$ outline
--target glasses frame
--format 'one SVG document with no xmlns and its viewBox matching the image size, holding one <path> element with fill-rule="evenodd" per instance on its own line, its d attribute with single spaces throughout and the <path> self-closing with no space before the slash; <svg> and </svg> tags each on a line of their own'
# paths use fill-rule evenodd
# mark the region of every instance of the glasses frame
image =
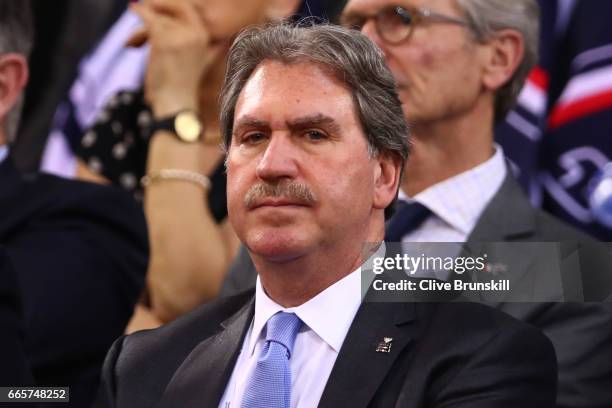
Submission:
<svg viewBox="0 0 612 408">
<path fill-rule="evenodd" d="M 406 41 L 412 34 L 415 27 L 422 23 L 427 21 L 454 24 L 466 27 L 470 27 L 470 23 L 465 20 L 438 13 L 427 8 L 419 7 L 411 7 L 393 6 L 392 8 L 395 13 L 402 18 L 404 25 L 410 25 L 406 35 L 402 36 L 399 40 L 390 40 L 381 28 L 381 24 L 379 20 L 382 18 L 384 11 L 389 11 L 389 8 L 386 9 L 373 16 L 375 23 L 376 30 L 381 39 L 390 44 L 395 45 Z"/>
</svg>

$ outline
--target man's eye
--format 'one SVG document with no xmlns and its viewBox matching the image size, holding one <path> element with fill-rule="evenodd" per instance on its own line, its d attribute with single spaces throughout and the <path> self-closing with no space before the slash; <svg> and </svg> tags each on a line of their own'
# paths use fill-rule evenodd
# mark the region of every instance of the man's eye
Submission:
<svg viewBox="0 0 612 408">
<path fill-rule="evenodd" d="M 324 133 L 317 130 L 308 130 L 305 134 L 306 137 L 310 140 L 316 141 L 326 139 L 327 137 Z"/>
<path fill-rule="evenodd" d="M 264 140 L 266 136 L 263 133 L 259 132 L 253 132 L 255 133 L 250 133 L 245 135 L 242 139 L 242 143 L 252 144 L 256 144 Z"/>
</svg>

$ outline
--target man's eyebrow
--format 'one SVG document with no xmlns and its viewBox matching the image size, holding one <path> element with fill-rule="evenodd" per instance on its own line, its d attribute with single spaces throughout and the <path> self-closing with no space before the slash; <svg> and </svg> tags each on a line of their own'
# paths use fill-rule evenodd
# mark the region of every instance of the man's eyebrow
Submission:
<svg viewBox="0 0 612 408">
<path fill-rule="evenodd" d="M 305 129 L 313 127 L 324 127 L 328 129 L 331 133 L 339 133 L 341 129 L 339 124 L 332 117 L 325 115 L 321 113 L 316 113 L 316 114 L 300 117 L 293 120 L 288 123 L 288 127 L 292 130 L 298 130 Z"/>
<path fill-rule="evenodd" d="M 247 115 L 245 115 L 239 119 L 234 127 L 234 133 L 238 133 L 244 128 L 269 128 L 269 122 Z"/>
<path fill-rule="evenodd" d="M 317 112 L 316 114 L 308 115 L 296 118 L 287 123 L 287 127 L 293 131 L 317 127 L 324 127 L 332 133 L 339 133 L 341 129 L 340 125 L 331 117 Z M 233 133 L 239 133 L 244 129 L 270 129 L 270 124 L 266 121 L 247 115 L 245 115 L 238 120 L 234 128 Z"/>
</svg>

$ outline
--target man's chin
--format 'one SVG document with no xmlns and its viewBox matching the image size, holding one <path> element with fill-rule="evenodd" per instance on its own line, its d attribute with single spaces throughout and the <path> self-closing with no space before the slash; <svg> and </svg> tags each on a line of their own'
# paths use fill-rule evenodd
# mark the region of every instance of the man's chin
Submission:
<svg viewBox="0 0 612 408">
<path fill-rule="evenodd" d="M 307 252 L 305 243 L 297 237 L 287 235 L 280 233 L 274 233 L 270 234 L 257 234 L 250 239 L 247 237 L 246 243 L 252 255 L 264 259 L 269 262 L 282 263 L 292 261 L 302 256 Z"/>
</svg>

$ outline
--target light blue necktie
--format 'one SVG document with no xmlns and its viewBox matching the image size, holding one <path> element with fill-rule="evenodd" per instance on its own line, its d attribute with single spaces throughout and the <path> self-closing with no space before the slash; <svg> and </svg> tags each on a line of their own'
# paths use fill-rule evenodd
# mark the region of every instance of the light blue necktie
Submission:
<svg viewBox="0 0 612 408">
<path fill-rule="evenodd" d="M 293 313 L 279 312 L 270 318 L 266 325 L 266 341 L 257 363 L 252 372 L 247 383 L 241 404 L 241 408 L 289 408 L 291 399 L 291 374 L 289 362 L 296 336 L 303 322 Z"/>
</svg>

